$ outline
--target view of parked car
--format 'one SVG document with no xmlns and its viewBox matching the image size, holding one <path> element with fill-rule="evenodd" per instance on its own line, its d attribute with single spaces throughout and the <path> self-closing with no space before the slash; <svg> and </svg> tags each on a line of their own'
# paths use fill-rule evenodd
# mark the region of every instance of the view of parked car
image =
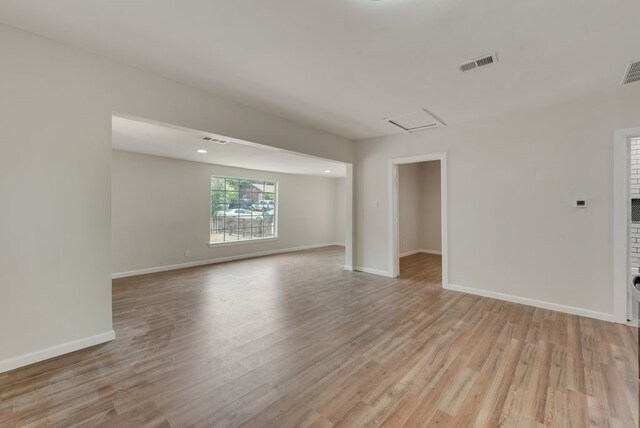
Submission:
<svg viewBox="0 0 640 428">
<path fill-rule="evenodd" d="M 259 210 L 261 211 L 273 209 L 275 208 L 274 201 L 270 200 L 259 200 L 258 202 L 253 204 L 252 207 L 255 210 Z"/>
<path fill-rule="evenodd" d="M 231 209 L 217 215 L 220 217 L 224 217 L 229 220 L 233 221 L 234 219 L 243 220 L 252 220 L 255 222 L 259 222 L 263 220 L 270 222 L 274 220 L 275 210 L 273 209 L 259 213 L 246 209 Z"/>
<path fill-rule="evenodd" d="M 234 208 L 235 209 L 230 209 L 224 212 L 224 216 L 226 217 L 245 218 L 251 218 L 253 214 L 254 213 L 250 210 L 246 209 Z"/>
</svg>

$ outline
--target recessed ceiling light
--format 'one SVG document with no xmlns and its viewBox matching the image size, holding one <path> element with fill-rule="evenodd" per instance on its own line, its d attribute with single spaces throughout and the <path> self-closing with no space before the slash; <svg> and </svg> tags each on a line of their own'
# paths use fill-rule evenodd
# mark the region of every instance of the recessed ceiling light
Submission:
<svg viewBox="0 0 640 428">
<path fill-rule="evenodd" d="M 208 152 L 207 150 L 201 149 L 197 149 L 197 153 L 203 154 L 207 154 Z"/>
<path fill-rule="evenodd" d="M 325 170 L 324 173 L 331 173 L 331 170 Z"/>
</svg>

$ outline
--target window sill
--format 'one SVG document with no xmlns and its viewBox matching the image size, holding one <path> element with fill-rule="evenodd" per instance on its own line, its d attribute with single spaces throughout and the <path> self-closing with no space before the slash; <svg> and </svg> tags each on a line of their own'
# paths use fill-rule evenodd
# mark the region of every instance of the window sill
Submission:
<svg viewBox="0 0 640 428">
<path fill-rule="evenodd" d="M 258 243 L 276 241 L 280 238 L 278 237 L 270 237 L 268 238 L 262 238 L 246 240 L 231 241 L 215 243 L 209 243 L 209 248 L 222 247 L 231 246 L 236 245 L 252 243 Z"/>
</svg>

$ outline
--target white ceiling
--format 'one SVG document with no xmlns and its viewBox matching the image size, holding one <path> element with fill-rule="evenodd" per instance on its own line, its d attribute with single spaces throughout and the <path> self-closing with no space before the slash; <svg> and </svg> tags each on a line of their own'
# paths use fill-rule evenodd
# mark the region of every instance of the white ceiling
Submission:
<svg viewBox="0 0 640 428">
<path fill-rule="evenodd" d="M 344 177 L 346 173 L 346 166 L 340 163 L 299 154 L 271 147 L 214 134 L 122 117 L 114 116 L 112 122 L 112 144 L 115 149 L 199 162 L 274 172 L 332 177 Z M 202 140 L 204 136 L 231 141 L 223 145 Z M 198 149 L 208 150 L 206 154 L 197 153 Z"/>
<path fill-rule="evenodd" d="M 553 103 L 620 85 L 626 64 L 640 58 L 640 24 L 640 2 L 636 0 L 277 0 L 150 0 L 122 1 L 72 0 L 1 0 L 0 9 L 1 22 L 140 67 L 287 118 L 354 139 L 397 133 L 397 129 L 382 120 L 425 108 L 449 125 Z M 497 51 L 499 63 L 462 74 L 456 68 L 459 63 Z"/>
</svg>

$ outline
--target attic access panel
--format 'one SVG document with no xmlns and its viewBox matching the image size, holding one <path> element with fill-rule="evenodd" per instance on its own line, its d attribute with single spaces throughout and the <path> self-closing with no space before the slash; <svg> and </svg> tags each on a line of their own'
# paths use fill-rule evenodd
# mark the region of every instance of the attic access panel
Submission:
<svg viewBox="0 0 640 428">
<path fill-rule="evenodd" d="M 412 132 L 429 128 L 445 126 L 443 122 L 424 109 L 396 116 L 386 119 L 386 121 L 406 132 Z"/>
</svg>

